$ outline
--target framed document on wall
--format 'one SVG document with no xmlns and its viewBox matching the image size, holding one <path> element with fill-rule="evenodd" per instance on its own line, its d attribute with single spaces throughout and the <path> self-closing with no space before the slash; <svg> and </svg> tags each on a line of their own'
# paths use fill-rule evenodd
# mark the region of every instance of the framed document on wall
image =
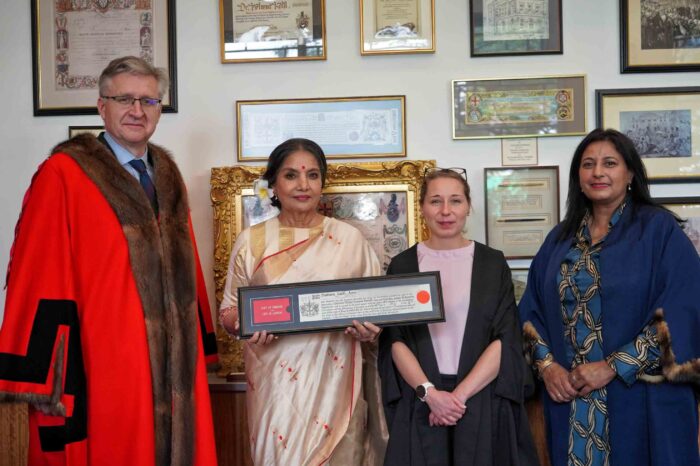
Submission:
<svg viewBox="0 0 700 466">
<path fill-rule="evenodd" d="M 309 138 L 320 144 L 327 158 L 396 157 L 406 157 L 405 102 L 405 96 L 378 96 L 374 97 L 361 97 L 240 101 L 236 102 L 238 151 L 238 161 L 265 161 L 275 147 L 289 138 Z"/>
<path fill-rule="evenodd" d="M 507 259 L 525 259 L 534 257 L 549 231 L 559 222 L 559 170 L 557 166 L 545 166 L 541 167 L 517 168 L 484 168 L 486 234 L 486 242 L 490 246 L 503 251 Z"/>
<path fill-rule="evenodd" d="M 676 214 L 685 221 L 682 228 L 693 244 L 699 255 L 700 253 L 700 197 L 677 197 L 675 198 L 655 198 L 654 200 L 670 210 Z"/>
<path fill-rule="evenodd" d="M 563 54 L 562 41 L 562 0 L 529 0 L 521 2 L 513 2 L 501 0 L 470 0 L 470 48 L 472 57 L 507 55 L 548 54 Z"/>
<path fill-rule="evenodd" d="M 697 0 L 677 1 L 631 0 L 620 0 L 621 66 L 621 73 L 700 71 L 700 5 Z"/>
<path fill-rule="evenodd" d="M 584 75 L 566 75 L 562 76 L 481 79 L 473 80 L 452 80 L 453 116 L 453 139 L 466 139 L 563 136 L 586 134 L 586 84 Z"/>
<path fill-rule="evenodd" d="M 120 2 L 104 0 L 31 0 L 34 97 L 34 116 L 97 114 L 96 102 L 99 96 L 98 87 L 99 76 L 107 64 L 115 58 L 130 55 L 139 57 L 156 66 L 167 70 L 170 81 L 169 91 L 163 96 L 163 112 L 177 112 L 177 86 L 175 44 L 175 0 L 132 0 Z"/>
<path fill-rule="evenodd" d="M 220 50 L 222 63 L 303 60 L 326 60 L 325 0 L 287 0 L 264 1 L 234 0 L 219 0 L 220 8 Z"/>
<path fill-rule="evenodd" d="M 660 183 L 667 182 L 682 182 L 700 180 L 700 87 L 673 87 L 669 88 L 606 89 L 596 90 L 597 126 L 603 128 L 614 128 L 627 135 L 634 143 L 644 163 L 650 180 Z"/>
<path fill-rule="evenodd" d="M 402 53 L 431 53 L 435 51 L 435 35 L 434 0 L 360 0 L 361 48 L 362 55 Z"/>
</svg>

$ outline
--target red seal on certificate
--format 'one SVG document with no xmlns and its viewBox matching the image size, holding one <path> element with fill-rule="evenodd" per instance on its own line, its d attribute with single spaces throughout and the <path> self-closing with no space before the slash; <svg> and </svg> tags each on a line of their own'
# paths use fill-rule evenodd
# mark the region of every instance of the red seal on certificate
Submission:
<svg viewBox="0 0 700 466">
<path fill-rule="evenodd" d="M 428 303 L 430 300 L 430 294 L 427 290 L 422 290 L 417 293 L 416 298 L 419 303 L 424 304 Z"/>
</svg>

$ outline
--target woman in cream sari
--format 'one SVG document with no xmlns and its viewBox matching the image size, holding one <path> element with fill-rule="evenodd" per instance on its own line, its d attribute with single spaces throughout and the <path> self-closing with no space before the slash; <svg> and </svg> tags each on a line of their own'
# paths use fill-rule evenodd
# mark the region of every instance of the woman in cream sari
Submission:
<svg viewBox="0 0 700 466">
<path fill-rule="evenodd" d="M 263 332 L 254 334 L 244 348 L 247 382 L 247 405 L 252 457 L 256 465 L 378 465 L 382 463 L 387 435 L 386 425 L 381 413 L 376 366 L 376 342 L 380 329 L 369 323 L 356 322 L 344 331 L 279 337 Z M 306 139 L 293 139 L 279 145 L 271 154 L 263 177 L 275 192 L 271 202 L 280 208 L 279 216 L 244 230 L 239 236 L 233 248 L 220 315 L 222 326 L 233 335 L 238 329 L 237 288 L 241 286 L 266 285 L 381 275 L 380 264 L 370 246 L 358 230 L 348 224 L 317 214 L 317 209 L 325 179 L 326 163 L 321 147 Z"/>
</svg>

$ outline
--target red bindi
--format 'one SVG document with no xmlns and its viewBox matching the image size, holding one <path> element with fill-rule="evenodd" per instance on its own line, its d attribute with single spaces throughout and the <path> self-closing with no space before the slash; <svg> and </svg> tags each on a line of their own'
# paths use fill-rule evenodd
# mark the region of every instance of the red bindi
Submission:
<svg viewBox="0 0 700 466">
<path fill-rule="evenodd" d="M 301 168 L 304 169 L 305 169 L 305 165 L 304 167 L 303 164 Z"/>
</svg>

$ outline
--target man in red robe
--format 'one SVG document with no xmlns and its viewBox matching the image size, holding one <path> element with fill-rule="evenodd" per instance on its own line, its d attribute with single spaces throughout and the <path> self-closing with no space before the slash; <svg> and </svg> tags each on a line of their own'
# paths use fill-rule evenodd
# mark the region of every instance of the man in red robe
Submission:
<svg viewBox="0 0 700 466">
<path fill-rule="evenodd" d="M 106 128 L 99 138 L 82 134 L 57 146 L 35 174 L 24 201 L 8 268 L 6 306 L 0 334 L 0 400 L 29 401 L 29 465 L 201 466 L 217 464 L 206 373 L 204 348 L 215 354 L 209 307 L 193 238 L 186 192 L 180 173 L 166 150 L 149 142 L 161 114 L 160 100 L 167 89 L 167 75 L 139 58 L 127 57 L 112 61 L 100 76 L 98 107 Z"/>
</svg>

